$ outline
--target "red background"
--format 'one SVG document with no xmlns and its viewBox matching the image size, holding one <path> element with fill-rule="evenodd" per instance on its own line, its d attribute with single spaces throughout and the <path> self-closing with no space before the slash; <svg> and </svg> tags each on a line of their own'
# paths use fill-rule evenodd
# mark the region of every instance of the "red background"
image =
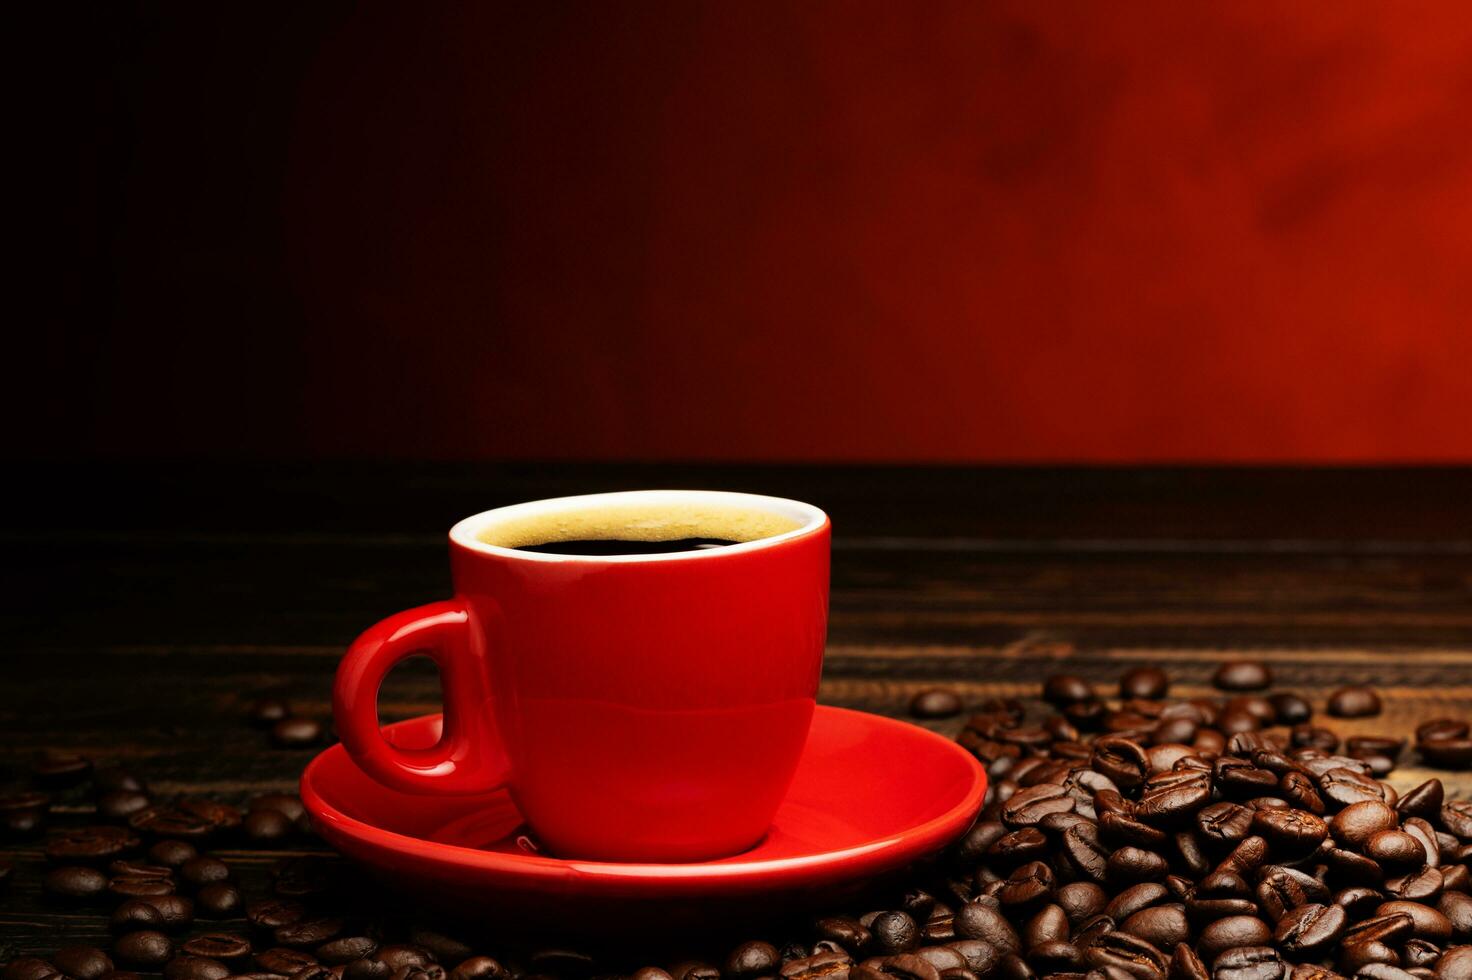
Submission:
<svg viewBox="0 0 1472 980">
<path fill-rule="evenodd" d="M 15 454 L 942 460 L 1472 460 L 1472 21 L 1459 4 L 672 3 L 307 6 L 293 12 L 110 6 L 58 15 L 33 107 L 45 222 L 32 250 L 46 310 L 21 340 L 4 408 L 16 425 Z"/>
</svg>

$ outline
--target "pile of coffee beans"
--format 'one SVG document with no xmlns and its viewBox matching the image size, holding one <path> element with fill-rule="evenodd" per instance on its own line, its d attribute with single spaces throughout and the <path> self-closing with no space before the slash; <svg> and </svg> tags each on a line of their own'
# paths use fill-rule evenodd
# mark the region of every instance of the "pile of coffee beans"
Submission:
<svg viewBox="0 0 1472 980">
<path fill-rule="evenodd" d="M 1234 660 L 1215 672 L 1219 697 L 1170 699 L 1170 677 L 1153 666 L 1128 671 L 1106 697 L 1080 676 L 1047 677 L 1038 703 L 996 698 L 974 707 L 957 740 L 989 770 L 989 792 L 975 825 L 944 854 L 910 872 L 909 886 L 866 909 L 839 909 L 693 960 L 628 949 L 592 955 L 574 948 L 527 949 L 505 935 L 481 949 L 387 905 L 384 891 L 364 886 L 346 863 L 328 858 L 281 858 L 263 888 L 246 888 L 237 875 L 239 849 L 300 844 L 310 832 L 299 800 L 283 793 L 259 796 L 240 806 L 200 797 L 159 801 L 137 777 L 56 752 L 38 761 L 34 782 L 46 788 L 93 779 L 94 821 L 52 829 L 45 842 L 44 895 L 64 907 L 105 912 L 114 937 L 108 947 L 74 946 L 10 960 L 0 980 L 134 980 L 148 973 L 179 980 L 589 980 L 627 975 L 635 980 L 1331 980 L 1472 980 L 1472 801 L 1450 799 L 1436 777 L 1400 794 L 1386 782 L 1411 740 L 1395 732 L 1344 738 L 1315 721 L 1314 705 L 1291 692 L 1271 692 L 1273 673 L 1261 663 Z M 1467 722 L 1440 718 L 1417 728 L 1413 745 L 1427 766 L 1467 767 Z M 0 834 L 35 835 L 48 820 L 49 796 L 40 788 L 0 798 Z M 1382 709 L 1376 692 L 1358 686 L 1333 693 L 1324 708 L 1332 716 L 1373 717 Z M 968 708 L 957 692 L 935 687 L 916 696 L 911 710 L 926 718 L 954 717 Z M 287 708 L 263 703 L 256 722 L 268 728 L 294 717 Z M 16 873 L 0 863 L 0 889 Z"/>
</svg>

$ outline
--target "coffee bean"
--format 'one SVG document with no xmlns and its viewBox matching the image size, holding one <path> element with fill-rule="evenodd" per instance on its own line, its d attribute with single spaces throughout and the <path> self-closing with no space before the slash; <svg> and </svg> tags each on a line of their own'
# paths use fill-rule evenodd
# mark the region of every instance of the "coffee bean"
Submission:
<svg viewBox="0 0 1472 980">
<path fill-rule="evenodd" d="M 173 879 L 146 875 L 120 875 L 109 880 L 108 892 L 123 899 L 169 895 L 174 893 L 175 887 Z"/>
<path fill-rule="evenodd" d="M 1169 679 L 1166 673 L 1158 667 L 1148 666 L 1130 669 L 1120 677 L 1119 688 L 1121 697 L 1127 699 L 1160 699 L 1167 696 L 1169 685 Z"/>
<path fill-rule="evenodd" d="M 1245 915 L 1223 917 L 1211 923 L 1201 930 L 1197 945 L 1198 950 L 1204 959 L 1212 962 L 1224 951 L 1237 947 L 1259 947 L 1271 942 L 1273 933 L 1267 924 L 1254 916 Z"/>
<path fill-rule="evenodd" d="M 291 818 L 276 810 L 265 809 L 248 812 L 243 821 L 243 832 L 248 839 L 256 843 L 275 843 L 290 838 L 295 826 Z"/>
<path fill-rule="evenodd" d="M 1412 922 L 1411 931 L 1415 937 L 1437 943 L 1444 943 L 1452 937 L 1452 923 L 1447 917 L 1435 908 L 1421 903 L 1401 900 L 1385 902 L 1375 910 L 1375 917 L 1386 917 L 1400 915 L 1408 915 Z"/>
<path fill-rule="evenodd" d="M 1092 768 L 1107 777 L 1121 789 L 1130 789 L 1142 785 L 1150 772 L 1149 759 L 1145 749 L 1137 741 L 1115 735 L 1095 740 L 1091 763 Z"/>
<path fill-rule="evenodd" d="M 101 794 L 97 800 L 97 814 L 105 819 L 125 820 L 133 814 L 140 811 L 151 804 L 148 796 L 140 792 L 125 790 L 118 790 Z"/>
<path fill-rule="evenodd" d="M 1022 789 L 1012 795 L 1002 806 L 1002 817 L 1006 824 L 1014 827 L 1035 825 L 1049 813 L 1070 812 L 1074 806 L 1074 800 L 1063 786 L 1053 783 L 1043 783 Z"/>
<path fill-rule="evenodd" d="M 1384 830 L 1372 834 L 1365 843 L 1364 852 L 1366 856 L 1389 868 L 1410 868 L 1419 867 L 1427 861 L 1426 849 L 1423 843 L 1411 834 L 1398 830 Z"/>
<path fill-rule="evenodd" d="M 1295 809 L 1259 809 L 1253 814 L 1252 831 L 1266 839 L 1276 854 L 1301 855 L 1313 851 L 1328 835 L 1328 826 L 1323 819 L 1306 811 Z"/>
<path fill-rule="evenodd" d="M 171 868 L 134 859 L 118 859 L 111 862 L 108 867 L 109 873 L 116 877 L 147 878 L 162 880 L 172 880 L 173 871 Z"/>
<path fill-rule="evenodd" d="M 1367 686 L 1352 686 L 1338 689 L 1329 696 L 1327 707 L 1328 713 L 1333 716 L 1349 718 L 1374 716 L 1380 714 L 1382 709 L 1381 701 L 1377 693 Z"/>
<path fill-rule="evenodd" d="M 92 826 L 68 829 L 58 832 L 48 840 L 45 849 L 47 858 L 57 863 L 74 862 L 102 864 L 137 847 L 140 843 L 139 839 L 125 829 L 111 826 Z"/>
<path fill-rule="evenodd" d="M 1285 914 L 1278 922 L 1274 932 L 1274 938 L 1280 948 L 1293 959 L 1314 959 L 1330 950 L 1343 932 L 1348 921 L 1348 915 L 1342 906 L 1330 904 L 1303 904 Z"/>
<path fill-rule="evenodd" d="M 1042 694 L 1043 700 L 1057 706 L 1092 701 L 1095 695 L 1090 684 L 1082 678 L 1075 675 L 1063 674 L 1054 674 L 1045 679 Z"/>
<path fill-rule="evenodd" d="M 1464 892 L 1447 891 L 1441 895 L 1436 907 L 1448 920 L 1451 926 L 1453 938 L 1460 941 L 1472 940 L 1472 896 Z"/>
<path fill-rule="evenodd" d="M 505 980 L 510 974 L 499 961 L 487 956 L 476 956 L 463 960 L 449 973 L 450 980 Z M 646 975 L 639 977 L 644 971 L 636 971 L 631 980 L 672 980 L 669 974 L 655 968 L 645 968 L 663 976 Z M 823 980 L 824 975 L 820 972 L 809 978 L 804 976 L 803 980 Z M 352 978 L 345 975 L 344 980 L 381 980 L 375 977 Z M 851 961 L 845 954 L 837 954 L 845 961 Z M 842 980 L 835 975 L 832 980 Z M 796 978 L 786 978 L 786 980 L 796 980 Z"/>
<path fill-rule="evenodd" d="M 234 886 L 228 883 L 216 882 L 205 886 L 198 891 L 195 897 L 196 906 L 199 914 L 208 918 L 229 918 L 239 913 L 242 906 L 241 892 Z"/>
<path fill-rule="evenodd" d="M 1381 963 L 1371 963 L 1361 968 L 1355 975 L 1358 980 L 1421 980 L 1417 975 L 1389 964 Z"/>
<path fill-rule="evenodd" d="M 182 953 L 192 956 L 222 961 L 239 959 L 250 955 L 252 947 L 250 942 L 242 936 L 228 933 L 206 933 L 186 941 L 180 948 Z"/>
<path fill-rule="evenodd" d="M 1017 953 L 1022 950 L 1021 940 L 1009 921 L 995 908 L 978 902 L 971 902 L 959 908 L 955 918 L 955 931 L 962 939 L 981 940 L 1005 952 Z"/>
<path fill-rule="evenodd" d="M 81 866 L 68 866 L 54 869 L 47 873 L 43 882 L 43 889 L 46 895 L 67 901 L 84 901 L 97 898 L 105 892 L 109 879 L 101 872 L 93 868 Z"/>
<path fill-rule="evenodd" d="M 265 899 L 250 904 L 246 911 L 246 917 L 253 926 L 265 930 L 272 930 L 300 922 L 306 915 L 306 907 L 299 902 L 286 899 Z"/>
<path fill-rule="evenodd" d="M 1330 831 L 1340 845 L 1357 850 L 1362 849 L 1374 835 L 1382 831 L 1398 829 L 1399 823 L 1395 811 L 1381 800 L 1367 800 L 1350 804 L 1333 817 L 1329 824 Z"/>
<path fill-rule="evenodd" d="M 1213 965 L 1213 980 L 1281 980 L 1288 971 L 1277 950 L 1264 946 L 1234 948 L 1226 951 L 1217 957 Z"/>
<path fill-rule="evenodd" d="M 1272 673 L 1266 665 L 1257 661 L 1238 660 L 1226 662 L 1220 666 L 1213 676 L 1212 682 L 1218 689 L 1240 691 L 1262 690 L 1270 686 L 1272 682 Z"/>
<path fill-rule="evenodd" d="M 1102 970 L 1114 970 L 1133 977 L 1163 976 L 1170 961 L 1159 949 L 1144 939 L 1116 930 L 1096 936 L 1083 951 L 1085 963 Z"/>
<path fill-rule="evenodd" d="M 21 956 L 10 961 L 0 975 L 5 980 L 45 980 L 52 977 L 61 977 L 58 968 L 48 961 L 34 956 Z"/>
<path fill-rule="evenodd" d="M 197 888 L 207 885 L 228 880 L 230 876 L 230 869 L 224 862 L 216 858 L 207 856 L 199 856 L 186 861 L 179 869 L 180 879 Z"/>
<path fill-rule="evenodd" d="M 964 706 L 960 696 L 953 690 L 946 688 L 929 688 L 916 693 L 910 701 L 909 708 L 911 715 L 918 718 L 932 719 L 953 717 L 961 712 Z"/>
<path fill-rule="evenodd" d="M 1164 858 L 1155 852 L 1133 847 L 1122 847 L 1112 853 L 1106 863 L 1106 879 L 1112 883 L 1125 884 L 1158 880 L 1166 874 L 1168 866 Z"/>
<path fill-rule="evenodd" d="M 283 748 L 301 748 L 314 746 L 320 742 L 323 732 L 321 723 L 313 719 L 301 717 L 288 717 L 274 723 L 271 727 L 271 738 L 274 745 Z"/>
<path fill-rule="evenodd" d="M 51 957 L 51 961 L 64 975 L 72 980 L 94 980 L 114 970 L 114 963 L 103 950 L 89 946 L 68 946 L 57 950 Z"/>
<path fill-rule="evenodd" d="M 342 980 L 389 980 L 395 972 L 385 962 L 373 956 L 352 961 L 343 967 Z M 478 980 L 473 974 L 462 974 L 458 977 L 453 970 L 448 976 L 457 980 Z M 487 974 L 488 980 L 501 980 L 503 973 Z M 500 963 L 495 965 L 500 969 Z"/>
<path fill-rule="evenodd" d="M 1312 718 L 1313 710 L 1310 702 L 1295 693 L 1281 692 L 1269 696 L 1268 700 L 1275 713 L 1275 723 L 1281 725 L 1293 726 L 1306 723 Z"/>
<path fill-rule="evenodd" d="M 198 956 L 180 955 L 167 962 L 162 970 L 165 980 L 223 980 L 231 974 L 230 969 L 218 960 Z"/>
<path fill-rule="evenodd" d="M 193 841 L 205 839 L 216 831 L 216 826 L 206 819 L 177 807 L 155 804 L 134 813 L 128 818 L 128 825 L 135 830 L 158 838 L 183 838 Z"/>
<path fill-rule="evenodd" d="M 1368 965 L 1378 963 L 1393 964 L 1399 962 L 1399 954 L 1388 945 L 1378 940 L 1364 940 L 1366 941 L 1346 942 L 1341 945 L 1338 960 L 1340 968 L 1350 974 L 1355 974 Z"/>
<path fill-rule="evenodd" d="M 1170 904 L 1146 908 L 1133 914 L 1120 923 L 1120 929 L 1143 939 L 1161 949 L 1173 949 L 1176 944 L 1186 942 L 1190 936 L 1191 930 L 1183 904 Z"/>
<path fill-rule="evenodd" d="M 875 917 L 870 923 L 868 927 L 872 935 L 872 947 L 885 956 L 913 949 L 919 941 L 919 928 L 915 921 L 908 913 L 901 911 L 886 911 Z"/>
<path fill-rule="evenodd" d="M 318 965 L 318 960 L 312 954 L 302 950 L 275 947 L 254 954 L 254 961 L 261 970 L 289 976 Z"/>
<path fill-rule="evenodd" d="M 847 980 L 852 963 L 852 958 L 848 953 L 840 951 L 816 953 L 810 956 L 792 960 L 783 964 L 778 973 L 782 980 Z M 462 980 L 480 980 L 474 977 L 467 977 Z M 450 976 L 455 979 L 455 972 Z"/>
<path fill-rule="evenodd" d="M 1436 968 L 1436 975 L 1439 980 L 1462 980 L 1462 978 L 1472 977 L 1472 945 L 1464 945 L 1447 950 L 1438 962 Z"/>
<path fill-rule="evenodd" d="M 75 785 L 87 779 L 92 771 L 92 761 L 80 755 L 60 749 L 48 748 L 38 753 L 31 766 L 31 772 L 36 784 L 46 787 L 63 787 Z"/>
<path fill-rule="evenodd" d="M 249 812 L 264 810 L 273 810 L 283 814 L 293 821 L 302 817 L 305 813 L 305 809 L 298 795 L 283 793 L 269 793 L 259 795 L 251 799 L 247 808 Z"/>
<path fill-rule="evenodd" d="M 1459 738 L 1447 738 L 1417 743 L 1417 750 L 1428 764 L 1447 769 L 1464 769 L 1472 767 L 1472 738 L 1463 737 Z"/>
<path fill-rule="evenodd" d="M 1099 885 L 1087 881 L 1071 882 L 1057 889 L 1055 900 L 1065 913 L 1070 924 L 1075 926 L 1087 919 L 1102 912 L 1108 901 L 1108 895 Z"/>
<path fill-rule="evenodd" d="M 153 844 L 147 852 L 150 859 L 160 865 L 177 869 L 190 860 L 197 856 L 198 852 L 194 845 L 184 841 L 168 839 L 164 839 Z"/>
<path fill-rule="evenodd" d="M 315 954 L 321 962 L 330 965 L 341 965 L 370 956 L 378 949 L 378 941 L 368 936 L 348 936 L 329 941 L 317 947 Z"/>
<path fill-rule="evenodd" d="M 722 975 L 741 978 L 764 976 L 774 972 L 781 962 L 781 957 L 776 947 L 764 941 L 756 940 L 738 945 L 727 957 Z"/>
<path fill-rule="evenodd" d="M 1183 942 L 1176 946 L 1171 960 L 1169 969 L 1172 980 L 1211 980 L 1205 966 L 1192 948 Z"/>
<path fill-rule="evenodd" d="M 252 725 L 262 728 L 268 728 L 291 715 L 291 707 L 284 701 L 277 698 L 263 698 L 254 702 L 249 708 L 247 716 Z"/>
<path fill-rule="evenodd" d="M 154 930 L 141 930 L 122 934 L 113 942 L 113 956 L 122 964 L 149 970 L 159 968 L 170 959 L 173 953 L 173 945 L 170 939 L 161 932 Z"/>
<path fill-rule="evenodd" d="M 1424 722 L 1416 727 L 1414 733 L 1416 742 L 1429 742 L 1441 740 L 1462 738 L 1472 735 L 1472 723 L 1460 719 L 1444 718 L 1438 718 Z"/>
<path fill-rule="evenodd" d="M 150 896 L 139 899 L 154 907 L 162 917 L 162 924 L 159 928 L 166 932 L 173 932 L 183 930 L 193 923 L 195 916 L 194 903 L 188 898 L 177 895 L 165 895 L 163 896 Z"/>
<path fill-rule="evenodd" d="M 1053 892 L 1055 880 L 1051 867 L 1043 862 L 1035 861 L 1022 865 L 1011 873 L 996 894 L 1001 904 L 1019 914 L 1032 910 L 1049 899 Z"/>
</svg>

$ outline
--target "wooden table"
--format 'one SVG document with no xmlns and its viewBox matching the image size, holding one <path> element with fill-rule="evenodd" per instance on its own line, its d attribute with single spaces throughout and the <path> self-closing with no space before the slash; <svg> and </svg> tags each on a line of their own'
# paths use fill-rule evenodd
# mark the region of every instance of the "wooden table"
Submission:
<svg viewBox="0 0 1472 980">
<path fill-rule="evenodd" d="M 651 486 L 727 488 L 791 496 L 824 506 L 835 520 L 832 619 L 822 700 L 898 715 L 917 688 L 946 683 L 974 700 L 991 694 L 1033 695 L 1047 672 L 1068 669 L 1105 684 L 1132 664 L 1167 667 L 1185 694 L 1206 694 L 1208 674 L 1222 657 L 1248 655 L 1271 663 L 1281 689 L 1299 690 L 1321 707 L 1327 690 L 1345 683 L 1373 683 L 1387 695 L 1385 716 L 1336 726 L 1346 731 L 1409 731 L 1419 718 L 1472 715 L 1472 470 L 1098 470 L 537 465 L 402 465 L 260 466 L 134 465 L 13 467 L 5 475 L 13 502 L 0 517 L 5 696 L 0 701 L 0 780 L 22 786 L 30 756 L 52 745 L 136 767 L 158 795 L 209 794 L 232 800 L 292 786 L 309 753 L 271 748 L 241 717 L 254 698 L 278 693 L 325 719 L 335 660 L 356 632 L 385 614 L 448 594 L 444 532 L 456 518 L 500 504 L 554 495 Z M 39 899 L 40 844 L 1 844 L 0 855 L 17 866 L 7 894 L 0 894 L 0 957 L 105 937 L 102 915 L 56 909 Z M 386 717 L 406 717 L 436 709 L 437 680 L 408 664 L 391 678 L 382 698 Z M 246 886 L 284 852 L 228 851 Z M 58 820 L 84 818 L 89 798 L 82 791 L 58 799 Z M 1472 795 L 1472 773 L 1439 773 L 1456 795 Z M 1391 780 L 1402 787 L 1425 776 L 1409 756 Z"/>
</svg>

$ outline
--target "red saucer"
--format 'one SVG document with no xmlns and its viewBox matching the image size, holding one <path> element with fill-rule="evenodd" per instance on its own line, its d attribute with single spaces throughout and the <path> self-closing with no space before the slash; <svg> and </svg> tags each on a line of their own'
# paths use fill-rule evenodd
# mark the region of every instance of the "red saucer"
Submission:
<svg viewBox="0 0 1472 980">
<path fill-rule="evenodd" d="M 628 922 L 682 920 L 756 904 L 766 909 L 797 903 L 827 903 L 917 859 L 935 853 L 968 828 L 980 806 L 987 785 L 983 768 L 964 750 L 946 738 L 916 726 L 863 712 L 819 706 L 794 781 L 765 841 L 741 854 L 710 862 L 683 864 L 631 864 L 568 860 L 531 853 L 516 841 L 522 821 L 507 793 L 448 797 L 409 795 L 384 787 L 359 770 L 340 744 L 329 748 L 309 764 L 301 780 L 301 796 L 319 833 L 336 848 L 426 902 L 468 917 L 498 910 L 536 921 L 583 911 Z M 388 726 L 384 733 L 401 748 L 428 747 L 440 737 L 441 717 L 435 714 Z"/>
</svg>

